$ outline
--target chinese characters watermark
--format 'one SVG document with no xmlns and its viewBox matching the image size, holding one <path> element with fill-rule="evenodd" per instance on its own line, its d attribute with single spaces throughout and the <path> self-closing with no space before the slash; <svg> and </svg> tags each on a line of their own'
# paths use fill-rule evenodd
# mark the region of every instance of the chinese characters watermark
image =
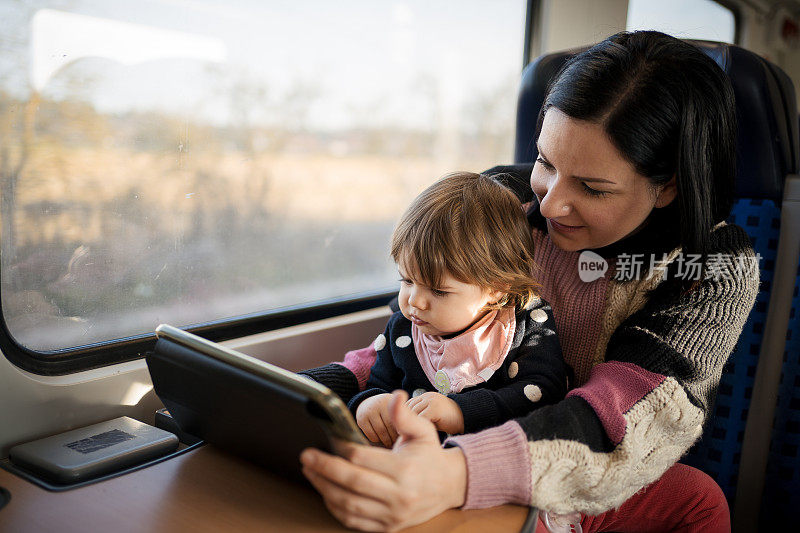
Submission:
<svg viewBox="0 0 800 533">
<path fill-rule="evenodd" d="M 615 269 L 613 279 L 617 281 L 627 281 L 658 277 L 665 281 L 671 274 L 674 278 L 691 281 L 698 281 L 702 279 L 713 279 L 718 281 L 725 279 L 759 278 L 759 267 L 762 257 L 758 254 L 747 256 L 719 253 L 709 254 L 705 262 L 704 270 L 701 254 L 681 254 L 671 259 L 664 253 L 660 258 L 654 255 L 638 254 L 621 254 L 616 257 Z M 585 251 L 580 254 L 578 265 L 580 279 L 588 283 L 605 276 L 609 268 L 608 262 L 602 256 L 590 251 Z"/>
</svg>

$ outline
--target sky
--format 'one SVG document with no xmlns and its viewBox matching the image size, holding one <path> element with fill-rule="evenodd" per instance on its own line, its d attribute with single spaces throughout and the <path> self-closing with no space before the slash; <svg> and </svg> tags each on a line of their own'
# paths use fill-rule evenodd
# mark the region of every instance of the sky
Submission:
<svg viewBox="0 0 800 533">
<path fill-rule="evenodd" d="M 521 67 L 525 0 L 467 1 L 408 0 L 383 2 L 346 0 L 334 2 L 324 0 L 284 1 L 148 0 L 126 1 L 87 0 L 70 2 L 28 3 L 28 7 L 52 5 L 49 24 L 40 25 L 36 34 L 42 50 L 59 52 L 78 35 L 95 47 L 81 46 L 81 55 L 55 72 L 41 91 L 58 97 L 68 70 L 88 80 L 83 89 L 87 98 L 104 112 L 154 108 L 203 114 L 224 123 L 230 99 L 229 86 L 238 83 L 260 88 L 276 100 L 299 87 L 326 94 L 325 104 L 311 114 L 316 125 L 333 127 L 376 108 L 388 119 L 412 123 L 430 120 L 430 109 L 420 109 L 419 93 L 427 91 L 447 105 L 464 101 L 468 94 L 492 91 L 501 80 L 514 79 Z M 162 56 L 139 62 L 121 62 L 118 52 L 127 46 L 143 49 L 152 39 L 153 30 L 167 30 L 197 42 L 198 38 L 222 43 L 225 61 L 176 56 L 172 47 L 157 43 L 150 48 L 161 46 Z M 40 65 L 48 60 L 40 54 L 31 61 Z M 116 31 L 119 22 L 127 23 L 128 32 Z M 78 14 L 84 17 L 57 16 L 58 12 Z M 258 119 L 259 109 L 252 109 L 253 118 Z"/>
<path fill-rule="evenodd" d="M 304 119 L 311 128 L 334 130 L 368 122 L 381 122 L 423 128 L 442 114 L 454 114 L 464 103 L 500 90 L 514 91 L 522 63 L 525 0 L 302 0 L 51 0 L 0 2 L 0 32 L 7 36 L 16 31 L 17 39 L 7 37 L 0 56 L 12 50 L 26 63 L 30 74 L 24 86 L 39 86 L 43 95 L 56 99 L 80 97 L 91 102 L 100 111 L 110 113 L 155 110 L 204 119 L 215 124 L 233 123 L 243 112 L 250 123 L 276 122 L 297 111 L 285 104 L 288 95 L 309 102 Z M 653 28 L 683 36 L 730 41 L 733 21 L 731 13 L 710 0 L 630 0 L 627 28 Z"/>
</svg>

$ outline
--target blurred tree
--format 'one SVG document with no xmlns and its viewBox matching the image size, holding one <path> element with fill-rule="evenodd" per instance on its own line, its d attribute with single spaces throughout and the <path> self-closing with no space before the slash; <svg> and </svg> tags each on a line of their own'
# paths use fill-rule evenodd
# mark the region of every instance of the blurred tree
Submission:
<svg viewBox="0 0 800 533">
<path fill-rule="evenodd" d="M 23 2 L 15 1 L 9 12 L 4 18 L 3 29 L 0 33 L 0 79 L 2 83 L 0 90 L 0 198 L 0 223 L 2 227 L 0 234 L 1 249 L 0 254 L 4 268 L 13 264 L 16 258 L 17 233 L 15 215 L 17 190 L 20 177 L 30 155 L 31 143 L 33 139 L 33 125 L 35 114 L 39 101 L 39 95 L 31 89 L 27 76 L 27 54 L 29 21 L 36 10 Z"/>
</svg>

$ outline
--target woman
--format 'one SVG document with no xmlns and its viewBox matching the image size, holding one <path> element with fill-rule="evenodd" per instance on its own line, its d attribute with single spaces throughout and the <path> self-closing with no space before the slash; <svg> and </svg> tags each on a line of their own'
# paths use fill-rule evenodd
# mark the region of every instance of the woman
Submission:
<svg viewBox="0 0 800 533">
<path fill-rule="evenodd" d="M 528 504 L 556 513 L 581 512 L 584 530 L 614 527 L 613 513 L 625 514 L 630 497 L 638 492 L 663 503 L 665 494 L 686 496 L 653 530 L 669 530 L 696 518 L 684 516 L 693 494 L 705 493 L 714 482 L 691 468 L 676 463 L 701 434 L 724 364 L 734 347 L 758 291 L 758 273 L 746 270 L 755 255 L 742 228 L 722 224 L 731 208 L 735 161 L 735 117 L 732 89 L 723 71 L 697 48 L 655 31 L 616 34 L 570 60 L 549 89 L 539 118 L 538 157 L 529 179 L 536 199 L 528 208 L 543 285 L 542 296 L 552 304 L 565 359 L 576 371 L 575 387 L 563 401 L 493 429 L 449 439 L 442 449 L 431 426 L 404 409 L 402 393 L 395 394 L 391 419 L 401 439 L 393 451 L 345 445 L 342 458 L 307 449 L 301 457 L 307 477 L 322 494 L 330 511 L 348 526 L 369 530 L 391 530 L 421 522 L 451 507 L 477 508 L 509 503 Z M 348 354 L 343 365 L 329 365 L 316 372 L 337 376 L 340 394 L 347 396 L 362 381 L 372 353 L 367 349 Z M 581 278 L 580 268 L 588 262 L 609 267 L 599 279 Z M 592 516 L 616 508 L 604 524 L 593 523 Z M 730 524 L 717 523 L 706 527 L 724 529 Z M 686 487 L 686 479 L 699 486 Z"/>
</svg>

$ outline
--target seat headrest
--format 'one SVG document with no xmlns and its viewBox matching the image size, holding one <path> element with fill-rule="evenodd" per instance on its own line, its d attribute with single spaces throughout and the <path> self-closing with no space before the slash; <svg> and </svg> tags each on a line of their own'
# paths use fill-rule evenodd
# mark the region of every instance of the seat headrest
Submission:
<svg viewBox="0 0 800 533">
<path fill-rule="evenodd" d="M 794 89 L 791 80 L 780 68 L 756 54 L 734 45 L 704 41 L 688 41 L 700 48 L 728 74 L 734 90 L 738 124 L 736 198 L 765 198 L 780 202 L 786 175 L 800 172 L 800 145 L 798 141 L 798 112 Z M 537 120 L 548 85 L 568 59 L 586 48 L 543 55 L 527 66 L 523 72 L 518 102 L 515 151 L 515 163 L 533 162 L 538 155 L 534 141 Z"/>
</svg>

